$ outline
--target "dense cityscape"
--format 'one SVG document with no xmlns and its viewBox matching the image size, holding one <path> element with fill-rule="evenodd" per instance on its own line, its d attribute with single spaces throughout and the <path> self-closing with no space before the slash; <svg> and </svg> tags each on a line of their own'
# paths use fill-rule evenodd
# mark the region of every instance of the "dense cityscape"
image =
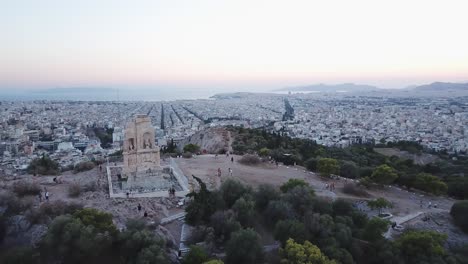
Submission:
<svg viewBox="0 0 468 264">
<path fill-rule="evenodd" d="M 414 141 L 435 152 L 464 153 L 468 150 L 468 97 L 440 98 L 410 97 L 374 97 L 359 95 L 330 94 L 326 95 L 308 94 L 294 94 L 290 95 L 241 93 L 219 95 L 203 100 L 183 100 L 164 102 L 131 102 L 37 101 L 26 102 L 2 101 L 0 114 L 2 131 L 0 140 L 0 152 L 2 156 L 2 170 L 23 172 L 31 160 L 47 152 L 64 167 L 71 166 L 83 161 L 106 156 L 119 150 L 122 144 L 124 123 L 134 115 L 143 113 L 151 117 L 152 123 L 156 130 L 156 138 L 158 145 L 164 148 L 171 140 L 176 143 L 208 127 L 233 125 L 249 128 L 262 128 L 294 137 L 309 139 L 326 146 L 346 147 L 355 144 L 369 143 L 374 144 L 401 141 Z M 103 132 L 107 137 L 99 137 Z"/>
</svg>

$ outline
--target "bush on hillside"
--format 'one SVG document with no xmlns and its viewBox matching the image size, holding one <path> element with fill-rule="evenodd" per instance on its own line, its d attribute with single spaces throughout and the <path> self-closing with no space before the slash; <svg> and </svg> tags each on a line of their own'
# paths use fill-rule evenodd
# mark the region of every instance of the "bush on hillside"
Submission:
<svg viewBox="0 0 468 264">
<path fill-rule="evenodd" d="M 37 183 L 26 181 L 17 181 L 13 186 L 13 191 L 20 197 L 28 195 L 37 195 L 40 193 L 41 189 L 40 185 Z"/>
<path fill-rule="evenodd" d="M 462 201 L 458 201 L 454 203 L 451 209 L 450 213 L 454 220 L 455 224 L 461 228 L 465 233 L 468 233 L 468 200 L 464 200 Z"/>
<path fill-rule="evenodd" d="M 249 154 L 245 154 L 239 159 L 239 163 L 246 165 L 256 165 L 260 163 L 261 161 L 259 157 L 255 155 Z"/>
<path fill-rule="evenodd" d="M 363 188 L 362 187 L 357 185 L 354 183 L 346 183 L 345 185 L 344 183 L 343 191 L 344 193 L 361 197 L 369 197 L 369 193 Z"/>
<path fill-rule="evenodd" d="M 73 171 L 75 173 L 91 170 L 95 167 L 95 163 L 94 163 L 90 161 L 83 161 L 85 162 L 81 162 L 75 165 Z"/>
<path fill-rule="evenodd" d="M 58 175 L 60 172 L 60 167 L 58 163 L 58 162 L 51 160 L 48 156 L 44 155 L 40 158 L 37 158 L 31 161 L 31 162 L 28 167 L 27 171 L 31 174 L 50 175 Z"/>
</svg>

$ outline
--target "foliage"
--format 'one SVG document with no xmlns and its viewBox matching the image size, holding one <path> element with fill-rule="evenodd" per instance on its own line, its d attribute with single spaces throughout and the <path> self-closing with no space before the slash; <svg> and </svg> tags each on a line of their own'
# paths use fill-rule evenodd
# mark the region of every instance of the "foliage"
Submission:
<svg viewBox="0 0 468 264">
<path fill-rule="evenodd" d="M 340 169 L 340 167 L 337 160 L 336 159 L 328 158 L 322 158 L 318 160 L 318 164 L 317 166 L 318 170 L 322 176 L 329 177 L 333 174 L 338 174 Z"/>
<path fill-rule="evenodd" d="M 444 194 L 446 193 L 448 189 L 447 184 L 437 177 L 427 173 L 420 173 L 415 177 L 414 187 L 421 190 L 438 195 Z"/>
<path fill-rule="evenodd" d="M 4 216 L 2 215 L 0 215 L 0 245 L 1 245 L 6 234 L 7 229 L 6 220 Z"/>
<path fill-rule="evenodd" d="M 5 264 L 33 264 L 40 263 L 39 257 L 39 253 L 35 252 L 33 248 L 29 247 L 18 247 L 20 248 L 9 249 L 4 256 L 0 256 L 0 263 Z"/>
<path fill-rule="evenodd" d="M 305 167 L 309 170 L 312 171 L 317 171 L 318 161 L 318 159 L 316 158 L 310 158 L 304 162 Z"/>
<path fill-rule="evenodd" d="M 204 264 L 224 264 L 224 262 L 220 260 L 212 260 L 208 261 L 203 263 Z"/>
<path fill-rule="evenodd" d="M 81 193 L 81 186 L 77 183 L 73 183 L 68 186 L 68 193 L 69 197 L 75 198 L 79 196 Z"/>
<path fill-rule="evenodd" d="M 398 177 L 398 176 L 394 169 L 385 164 L 377 167 L 373 172 L 370 178 L 374 183 L 385 185 L 393 183 Z"/>
<path fill-rule="evenodd" d="M 358 178 L 359 176 L 359 169 L 354 162 L 350 161 L 341 161 L 340 171 L 339 172 L 340 176 L 347 178 L 354 179 Z"/>
<path fill-rule="evenodd" d="M 188 224 L 195 225 L 202 223 L 206 223 L 209 222 L 210 216 L 218 209 L 223 207 L 221 199 L 217 193 L 211 192 L 206 188 L 206 184 L 202 182 L 199 178 L 194 176 L 194 179 L 198 181 L 200 188 L 199 192 L 193 191 L 186 196 L 193 199 L 188 205 L 185 210 L 187 214 L 185 218 Z"/>
<path fill-rule="evenodd" d="M 91 169 L 95 168 L 95 163 L 94 163 L 90 161 L 84 161 L 79 163 L 74 166 L 73 171 L 75 173 L 86 171 L 93 170 Z"/>
<path fill-rule="evenodd" d="M 282 220 L 278 222 L 277 222 L 275 226 L 274 232 L 274 236 L 276 240 L 280 241 L 283 246 L 285 245 L 287 240 L 291 238 L 300 243 L 304 242 L 306 238 L 306 232 L 304 224 L 302 222 L 295 220 Z"/>
<path fill-rule="evenodd" d="M 255 216 L 255 203 L 249 196 L 245 198 L 243 197 L 242 197 L 237 200 L 232 207 L 233 211 L 236 213 L 237 219 L 243 227 L 249 227 L 253 225 Z"/>
<path fill-rule="evenodd" d="M 448 195 L 452 196 L 458 199 L 468 199 L 468 177 L 448 177 L 447 179 L 448 191 L 447 190 Z"/>
<path fill-rule="evenodd" d="M 62 200 L 56 200 L 54 201 L 50 201 L 46 203 L 43 203 L 37 208 L 27 211 L 25 215 L 29 222 L 33 224 L 46 224 L 53 220 L 57 216 L 68 214 L 72 214 L 79 210 L 83 208 L 82 204 L 70 202 L 70 203 L 65 202 Z"/>
<path fill-rule="evenodd" d="M 246 165 L 250 165 L 251 166 L 259 164 L 261 161 L 259 157 L 255 155 L 251 154 L 245 154 L 239 160 L 238 159 L 239 163 Z"/>
<path fill-rule="evenodd" d="M 290 179 L 285 183 L 280 186 L 280 190 L 284 193 L 285 193 L 294 188 L 300 186 L 308 186 L 310 185 L 303 180 L 301 179 L 296 179 L 292 178 L 294 179 Z"/>
<path fill-rule="evenodd" d="M 209 260 L 209 257 L 205 250 L 201 247 L 200 246 L 192 245 L 191 247 L 190 245 L 190 250 L 188 254 L 183 258 L 182 263 L 183 264 L 201 264 Z"/>
<path fill-rule="evenodd" d="M 92 129 L 97 138 L 98 137 L 101 143 L 101 147 L 104 148 L 110 148 L 112 144 L 113 140 L 113 135 L 112 137 L 113 132 L 113 128 L 108 128 L 96 127 Z"/>
<path fill-rule="evenodd" d="M 397 248 L 401 251 L 402 256 L 406 263 L 431 263 L 442 262 L 442 258 L 446 253 L 443 247 L 443 245 L 447 237 L 447 235 L 432 231 L 407 231 L 399 237 L 396 241 Z"/>
<path fill-rule="evenodd" d="M 61 260 L 66 263 L 83 263 L 91 260 L 98 259 L 109 251 L 112 244 L 112 236 L 100 233 L 94 226 L 87 226 L 77 218 L 66 215 L 57 217 L 49 227 L 48 232 L 42 240 L 40 245 L 41 257 L 50 260 L 60 261 Z"/>
<path fill-rule="evenodd" d="M 232 233 L 241 229 L 242 227 L 240 223 L 236 219 L 232 211 L 217 211 L 211 215 L 210 220 L 210 226 L 213 228 L 215 237 L 222 243 L 230 239 Z"/>
<path fill-rule="evenodd" d="M 392 207 L 392 203 L 384 198 L 381 197 L 374 200 L 368 201 L 367 204 L 371 209 L 378 209 L 380 214 L 383 208 L 390 208 Z"/>
<path fill-rule="evenodd" d="M 92 226 L 99 232 L 108 232 L 113 235 L 117 230 L 112 220 L 112 214 L 100 211 L 96 209 L 92 208 L 84 208 L 84 209 L 76 211 L 73 215 L 74 218 L 81 220 L 82 223 L 87 226 Z"/>
<path fill-rule="evenodd" d="M 59 164 L 55 161 L 51 160 L 48 156 L 44 155 L 40 158 L 36 158 L 32 160 L 27 169 L 28 173 L 32 174 L 49 175 L 58 175 L 60 172 L 60 168 Z"/>
<path fill-rule="evenodd" d="M 351 203 L 343 199 L 337 199 L 332 203 L 333 213 L 335 215 L 341 216 L 346 215 L 350 215 L 353 210 L 354 210 Z"/>
<path fill-rule="evenodd" d="M 297 243 L 292 239 L 288 239 L 284 248 L 285 249 L 280 249 L 280 254 L 282 258 L 281 260 L 281 264 L 336 264 L 335 260 L 331 260 L 321 252 L 319 248 L 308 241 L 305 241 L 303 244 Z"/>
<path fill-rule="evenodd" d="M 263 259 L 263 249 L 261 244 L 259 235 L 252 229 L 242 229 L 232 234 L 231 238 L 228 242 L 226 246 L 226 264 L 236 264 L 240 263 L 247 264 L 252 264 L 261 263 Z"/>
<path fill-rule="evenodd" d="M 462 201 L 458 201 L 454 203 L 451 209 L 450 213 L 454 220 L 455 224 L 461 228 L 465 233 L 468 233 L 468 200 L 464 200 Z"/>
<path fill-rule="evenodd" d="M 252 190 L 238 181 L 233 179 L 229 179 L 222 183 L 220 190 L 223 199 L 225 203 L 228 208 L 231 208 L 236 201 L 241 197 L 248 194 L 252 193 Z"/>
<path fill-rule="evenodd" d="M 385 238 L 381 235 L 388 230 L 389 222 L 389 221 L 376 217 L 375 217 L 370 220 L 367 223 L 364 229 L 363 235 L 363 239 L 364 239 L 370 242 L 374 242 L 376 241 Z"/>
<path fill-rule="evenodd" d="M 264 213 L 265 219 L 266 221 L 269 225 L 274 226 L 277 221 L 293 218 L 295 214 L 293 209 L 291 205 L 288 203 L 284 201 L 278 200 L 270 201 Z"/>
<path fill-rule="evenodd" d="M 183 149 L 184 152 L 187 152 L 194 153 L 194 154 L 200 151 L 200 146 L 199 146 L 195 144 L 190 143 L 190 144 L 185 145 Z"/>
<path fill-rule="evenodd" d="M 345 183 L 343 187 L 343 191 L 344 193 L 362 197 L 368 197 L 369 195 L 369 193 L 360 186 L 359 186 L 354 183 Z"/>
<path fill-rule="evenodd" d="M 264 157 L 269 155 L 270 151 L 268 148 L 264 147 L 265 148 L 261 148 L 258 153 L 260 156 Z"/>
<path fill-rule="evenodd" d="M 265 210 L 268 205 L 269 202 L 273 200 L 277 200 L 280 198 L 280 194 L 275 187 L 269 184 L 261 184 L 254 193 L 254 195 L 255 205 L 258 210 L 261 211 Z"/>
<path fill-rule="evenodd" d="M 23 181 L 21 181 L 15 182 L 13 185 L 13 192 L 15 192 L 20 197 L 28 195 L 37 195 L 41 192 L 41 188 L 39 184 L 34 182 L 21 180 Z"/>
</svg>

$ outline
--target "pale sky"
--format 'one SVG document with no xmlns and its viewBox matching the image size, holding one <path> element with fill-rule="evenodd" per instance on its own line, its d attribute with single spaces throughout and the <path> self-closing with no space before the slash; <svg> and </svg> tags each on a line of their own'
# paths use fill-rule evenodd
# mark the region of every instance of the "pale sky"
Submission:
<svg viewBox="0 0 468 264">
<path fill-rule="evenodd" d="M 168 1 L 68 0 L 0 0 L 0 88 L 71 87 L 150 87 L 165 86 L 225 88 L 246 87 L 270 89 L 293 85 L 351 82 L 376 85 L 386 88 L 400 88 L 407 85 L 428 83 L 435 81 L 468 81 L 468 0 L 442 0 L 351 0 L 296 1 L 214 0 Z"/>
</svg>

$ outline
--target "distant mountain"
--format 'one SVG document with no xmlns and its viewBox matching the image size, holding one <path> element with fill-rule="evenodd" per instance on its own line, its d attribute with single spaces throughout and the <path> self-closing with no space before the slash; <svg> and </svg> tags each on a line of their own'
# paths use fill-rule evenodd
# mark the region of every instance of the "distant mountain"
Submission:
<svg viewBox="0 0 468 264">
<path fill-rule="evenodd" d="M 345 84 L 330 85 L 324 84 L 320 84 L 304 86 L 299 86 L 282 88 L 275 91 L 287 91 L 296 92 L 305 91 L 328 92 L 350 92 L 367 91 L 371 91 L 380 90 L 380 88 L 374 86 L 349 83 L 343 83 Z"/>
<path fill-rule="evenodd" d="M 32 91 L 33 92 L 38 93 L 42 93 L 63 94 L 84 93 L 98 93 L 115 92 L 118 90 L 114 88 L 105 88 L 97 87 L 93 88 L 89 87 L 71 87 L 69 88 L 55 88 L 47 89 Z"/>
<path fill-rule="evenodd" d="M 453 83 L 439 82 L 435 82 L 433 83 L 414 87 L 412 90 L 419 91 L 433 91 L 431 92 L 438 91 L 468 91 L 468 83 Z"/>
</svg>

